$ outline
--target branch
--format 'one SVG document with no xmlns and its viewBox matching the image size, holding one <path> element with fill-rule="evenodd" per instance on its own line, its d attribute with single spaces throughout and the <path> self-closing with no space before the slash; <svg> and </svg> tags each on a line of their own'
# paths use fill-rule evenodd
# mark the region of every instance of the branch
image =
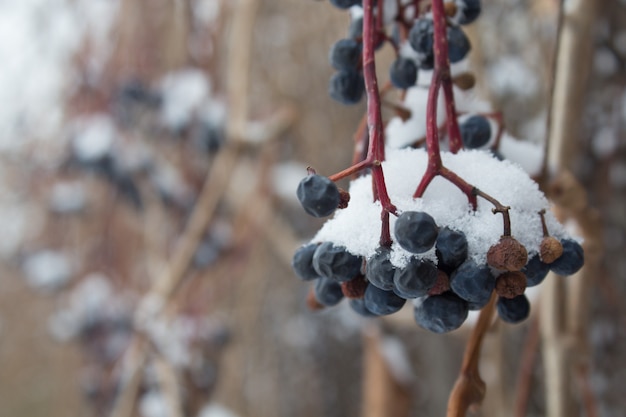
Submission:
<svg viewBox="0 0 626 417">
<path fill-rule="evenodd" d="M 481 311 L 476 325 L 473 330 L 467 345 L 464 356 L 460 374 L 457 379 L 449 398 L 447 412 L 447 417 L 461 417 L 465 416 L 469 408 L 479 406 L 484 398 L 486 390 L 484 381 L 481 379 L 478 368 L 482 343 L 485 335 L 491 324 L 497 298 L 494 291 L 489 302 Z"/>
</svg>

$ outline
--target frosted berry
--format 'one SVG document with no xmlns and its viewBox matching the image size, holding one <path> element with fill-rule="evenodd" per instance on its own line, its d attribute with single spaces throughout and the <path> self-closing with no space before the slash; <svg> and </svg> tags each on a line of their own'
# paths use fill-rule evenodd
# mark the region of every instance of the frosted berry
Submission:
<svg viewBox="0 0 626 417">
<path fill-rule="evenodd" d="M 362 4 L 362 0 L 330 0 L 330 3 L 334 6 L 341 9 L 347 9 L 353 6 Z"/>
<path fill-rule="evenodd" d="M 414 313 L 414 317 L 418 325 L 435 333 L 445 333 L 459 328 L 467 318 L 468 314 L 468 306 L 467 302 L 451 292 L 448 292 L 440 295 L 428 296 L 422 302 L 415 306 Z"/>
<path fill-rule="evenodd" d="M 459 11 L 458 24 L 465 25 L 471 23 L 480 15 L 481 9 L 481 0 L 456 0 L 457 8 Z"/>
<path fill-rule="evenodd" d="M 405 89 L 414 86 L 417 81 L 417 74 L 418 68 L 414 61 L 406 57 L 399 56 L 392 64 L 390 68 L 390 81 L 396 88 Z"/>
<path fill-rule="evenodd" d="M 584 261 L 584 254 L 582 246 L 576 241 L 570 239 L 566 239 L 561 241 L 563 248 L 563 253 L 559 258 L 549 265 L 550 269 L 555 273 L 563 276 L 572 275 L 582 268 Z"/>
<path fill-rule="evenodd" d="M 544 280 L 548 273 L 550 269 L 549 265 L 541 261 L 539 254 L 532 257 L 521 271 L 521 272 L 525 274 L 527 283 L 526 282 L 527 287 L 530 287 L 538 285 Z"/>
<path fill-rule="evenodd" d="M 326 277 L 338 282 L 343 282 L 348 281 L 360 274 L 362 263 L 362 258 L 348 252 L 344 246 L 336 246 L 331 242 L 325 242 L 317 247 L 313 256 L 312 263 L 314 270 L 321 276 Z"/>
<path fill-rule="evenodd" d="M 292 259 L 292 267 L 300 279 L 307 281 L 316 279 L 320 276 L 314 268 L 312 262 L 314 253 L 317 248 L 318 244 L 309 244 L 301 247 L 296 251 Z"/>
<path fill-rule="evenodd" d="M 540 257 L 543 262 L 547 264 L 551 264 L 560 257 L 563 253 L 563 246 L 559 240 L 551 236 L 546 236 L 548 237 L 544 237 L 540 245 Z"/>
<path fill-rule="evenodd" d="M 378 288 L 370 284 L 366 289 L 364 298 L 365 306 L 368 310 L 377 315 L 387 315 L 392 314 L 398 311 L 402 308 L 406 301 L 405 299 L 400 297 L 391 291 L 386 291 Z"/>
<path fill-rule="evenodd" d="M 438 268 L 450 273 L 466 260 L 468 253 L 468 245 L 466 237 L 463 232 L 452 230 L 448 228 L 442 228 L 438 234 L 436 242 L 436 253 L 438 261 Z"/>
<path fill-rule="evenodd" d="M 424 212 L 406 211 L 399 216 L 395 223 L 394 232 L 398 244 L 404 249 L 412 253 L 418 254 L 423 253 L 432 248 L 436 241 L 438 233 L 438 228 L 433 218 L 428 214 Z"/>
<path fill-rule="evenodd" d="M 511 236 L 502 236 L 499 241 L 499 242 L 489 248 L 487 255 L 487 261 L 488 265 L 499 270 L 510 271 L 519 271 L 526 265 L 528 258 L 527 250 L 524 246 Z"/>
<path fill-rule="evenodd" d="M 434 53 L 433 49 L 434 39 L 434 28 L 432 19 L 421 18 L 416 20 L 409 33 L 408 39 L 411 46 L 417 53 L 419 58 L 418 67 L 427 70 L 434 68 Z"/>
<path fill-rule="evenodd" d="M 314 291 L 315 293 L 315 298 L 320 304 L 324 306 L 329 307 L 336 305 L 343 299 L 343 293 L 340 284 L 330 279 L 325 277 L 320 277 L 316 282 Z"/>
<path fill-rule="evenodd" d="M 514 324 L 523 321 L 529 316 L 530 310 L 530 304 L 524 293 L 514 298 L 499 298 L 496 305 L 499 317 L 505 322 Z"/>
<path fill-rule="evenodd" d="M 362 47 L 361 43 L 353 39 L 341 39 L 334 44 L 330 50 L 329 57 L 330 62 L 333 67 L 338 70 L 356 70 L 360 64 Z"/>
<path fill-rule="evenodd" d="M 383 247 L 379 247 L 374 256 L 368 259 L 366 263 L 366 277 L 371 284 L 383 290 L 393 290 L 395 267 L 391 264 L 390 257 L 390 249 Z"/>
<path fill-rule="evenodd" d="M 432 261 L 412 257 L 404 268 L 396 269 L 393 279 L 394 289 L 395 293 L 404 298 L 417 298 L 427 295 L 429 290 L 434 286 L 437 280 L 438 272 L 437 268 Z"/>
<path fill-rule="evenodd" d="M 364 82 L 362 74 L 355 70 L 343 70 L 334 74 L 331 78 L 329 84 L 329 95 L 335 100 L 343 104 L 348 105 L 357 104 L 361 99 L 365 90 Z"/>
<path fill-rule="evenodd" d="M 297 190 L 297 197 L 305 211 L 309 214 L 315 217 L 325 217 L 331 215 L 337 207 L 340 201 L 340 194 L 336 185 L 329 178 L 315 174 L 306 176 L 299 184 Z"/>
<path fill-rule="evenodd" d="M 518 296 L 524 294 L 527 284 L 526 276 L 521 271 L 507 271 L 497 277 L 495 290 L 500 297 L 509 298 L 513 298 Z"/>
<path fill-rule="evenodd" d="M 447 30 L 448 46 L 448 53 L 449 59 L 451 63 L 455 63 L 460 61 L 465 58 L 471 49 L 471 45 L 467 37 L 464 32 L 460 27 L 456 26 L 448 26 Z"/>
<path fill-rule="evenodd" d="M 477 149 L 483 147 L 490 141 L 492 134 L 491 125 L 485 116 L 475 115 L 469 118 L 459 125 L 462 141 L 465 148 L 472 149 Z"/>
<path fill-rule="evenodd" d="M 450 279 L 450 286 L 452 291 L 457 295 L 463 299 L 474 304 L 483 306 L 487 304 L 495 287 L 496 281 L 487 265 L 479 265 L 471 259 L 468 259 L 451 274 Z"/>
<path fill-rule="evenodd" d="M 365 305 L 365 300 L 361 298 L 362 299 L 352 299 L 348 302 L 352 310 L 358 314 L 364 317 L 374 317 L 377 315 L 369 311 Z"/>
</svg>

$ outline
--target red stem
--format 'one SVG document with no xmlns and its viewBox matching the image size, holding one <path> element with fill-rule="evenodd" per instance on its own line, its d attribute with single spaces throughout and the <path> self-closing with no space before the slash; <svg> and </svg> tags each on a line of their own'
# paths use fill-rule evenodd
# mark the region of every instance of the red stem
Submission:
<svg viewBox="0 0 626 417">
<path fill-rule="evenodd" d="M 385 160 L 384 136 L 381 111 L 381 102 L 376 74 L 375 61 L 375 54 L 376 30 L 374 23 L 373 0 L 363 0 L 364 13 L 363 22 L 363 72 L 367 97 L 367 118 L 369 133 L 369 144 L 367 160 L 372 163 L 372 177 L 375 197 L 380 200 L 382 207 L 381 220 L 382 218 L 381 245 L 389 246 L 391 240 L 388 235 L 389 223 L 389 213 L 396 214 L 397 209 L 391 202 L 387 191 L 381 162 Z"/>
<path fill-rule="evenodd" d="M 448 57 L 448 46 L 446 32 L 446 16 L 442 0 L 433 0 L 431 4 L 432 9 L 434 32 L 434 67 L 433 76 L 429 90 L 429 95 L 427 105 L 426 139 L 428 158 L 427 168 L 414 194 L 414 198 L 422 197 L 428 186 L 435 177 L 439 175 L 456 185 L 467 197 L 474 210 L 477 206 L 477 200 L 473 187 L 453 172 L 443 166 L 441 159 L 438 134 L 437 117 L 437 104 L 440 88 L 443 87 L 446 106 L 448 134 L 450 138 L 450 147 L 453 152 L 457 152 L 462 146 L 456 115 Z"/>
</svg>

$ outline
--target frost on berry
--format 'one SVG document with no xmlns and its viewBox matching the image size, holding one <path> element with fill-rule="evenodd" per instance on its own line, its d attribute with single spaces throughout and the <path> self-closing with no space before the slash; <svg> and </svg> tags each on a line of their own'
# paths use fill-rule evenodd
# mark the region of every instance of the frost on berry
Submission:
<svg viewBox="0 0 626 417">
<path fill-rule="evenodd" d="M 492 267 L 500 270 L 509 271 L 519 271 L 526 265 L 528 258 L 528 254 L 526 248 L 514 238 L 510 236 L 502 236 L 498 243 L 490 247 L 487 253 L 487 263 Z"/>
<path fill-rule="evenodd" d="M 525 291 L 527 284 L 526 276 L 521 271 L 507 271 L 497 277 L 495 288 L 496 292 L 500 297 L 509 298 L 513 298 L 523 294 Z"/>
</svg>

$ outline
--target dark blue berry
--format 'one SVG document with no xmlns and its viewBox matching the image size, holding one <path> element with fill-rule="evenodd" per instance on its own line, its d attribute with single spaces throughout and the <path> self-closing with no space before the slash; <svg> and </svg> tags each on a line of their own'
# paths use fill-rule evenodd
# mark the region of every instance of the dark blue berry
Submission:
<svg viewBox="0 0 626 417">
<path fill-rule="evenodd" d="M 447 31 L 448 49 L 448 53 L 449 59 L 451 63 L 455 63 L 461 61 L 467 55 L 471 48 L 469 40 L 462 29 L 457 26 L 448 26 Z"/>
<path fill-rule="evenodd" d="M 402 89 L 406 89 L 414 86 L 417 80 L 417 66 L 413 60 L 400 56 L 392 63 L 390 70 L 390 82 L 397 88 Z"/>
<path fill-rule="evenodd" d="M 584 261 L 584 252 L 582 246 L 576 241 L 569 239 L 565 239 L 560 241 L 563 247 L 563 251 L 562 255 L 549 265 L 550 269 L 555 273 L 562 276 L 572 275 L 582 268 Z"/>
<path fill-rule="evenodd" d="M 402 308 L 406 301 L 405 299 L 398 296 L 392 291 L 386 291 L 369 284 L 365 292 L 364 300 L 365 308 L 376 315 L 387 315 L 392 314 L 398 311 Z"/>
<path fill-rule="evenodd" d="M 487 304 L 495 287 L 496 280 L 491 273 L 490 268 L 486 265 L 477 265 L 475 261 L 468 259 L 453 272 L 450 277 L 450 285 L 453 292 L 463 299 L 477 306 L 483 306 Z"/>
<path fill-rule="evenodd" d="M 544 280 L 548 273 L 551 266 L 541 261 L 540 256 L 537 254 L 530 259 L 521 271 L 521 272 L 525 274 L 527 279 L 527 287 L 535 286 L 539 284 Z"/>
<path fill-rule="evenodd" d="M 348 105 L 357 104 L 361 99 L 365 90 L 363 77 L 361 73 L 355 70 L 344 70 L 336 73 L 331 77 L 329 84 L 329 95 L 335 100 L 343 104 Z"/>
<path fill-rule="evenodd" d="M 225 134 L 223 126 L 219 126 L 213 123 L 207 122 L 201 122 L 193 131 L 191 141 L 198 148 L 208 153 L 216 153 L 225 141 Z"/>
<path fill-rule="evenodd" d="M 316 300 L 321 304 L 327 307 L 330 307 L 338 304 L 343 298 L 343 293 L 340 284 L 328 278 L 324 277 L 321 277 L 316 281 L 314 291 Z"/>
<path fill-rule="evenodd" d="M 325 242 L 318 246 L 313 255 L 312 264 L 316 272 L 321 276 L 333 279 L 338 282 L 344 282 L 350 280 L 360 273 L 362 264 L 362 258 L 348 252 L 345 247 L 340 246 L 336 246 L 331 242 Z"/>
<path fill-rule="evenodd" d="M 417 323 L 422 327 L 435 333 L 445 333 L 456 329 L 460 327 L 466 319 L 468 315 L 468 306 L 467 302 L 451 292 L 447 292 L 440 295 L 428 296 L 419 304 L 414 308 L 414 316 Z"/>
<path fill-rule="evenodd" d="M 438 272 L 437 268 L 432 261 L 416 258 L 411 258 L 405 267 L 396 269 L 394 276 L 394 292 L 404 298 L 417 298 L 427 295 L 428 291 L 434 286 L 437 280 Z"/>
<path fill-rule="evenodd" d="M 456 0 L 456 3 L 459 10 L 459 15 L 458 24 L 465 25 L 471 23 L 476 20 L 479 15 L 481 11 L 481 0 Z"/>
<path fill-rule="evenodd" d="M 299 184 L 297 190 L 297 196 L 302 206 L 307 213 L 315 217 L 323 217 L 331 215 L 335 210 L 339 204 L 340 200 L 340 194 L 336 185 L 329 178 L 316 174 L 305 177 Z"/>
<path fill-rule="evenodd" d="M 371 284 L 383 290 L 392 290 L 393 288 L 395 267 L 391 264 L 390 257 L 390 252 L 389 248 L 379 247 L 374 256 L 370 258 L 366 261 L 366 277 Z"/>
<path fill-rule="evenodd" d="M 308 244 L 301 247 L 296 251 L 292 259 L 292 267 L 300 279 L 307 281 L 316 279 L 320 276 L 313 267 L 313 257 L 318 245 L 311 243 L 313 244 Z"/>
<path fill-rule="evenodd" d="M 434 220 L 429 214 L 422 212 L 407 211 L 401 214 L 395 222 L 394 231 L 396 240 L 401 247 L 410 252 L 418 254 L 425 252 L 432 248 L 437 238 L 438 228 Z"/>
<path fill-rule="evenodd" d="M 524 320 L 529 316 L 530 308 L 530 304 L 526 296 L 523 294 L 513 298 L 509 298 L 499 297 L 497 303 L 497 308 L 498 314 L 502 320 L 508 323 L 518 323 Z"/>
<path fill-rule="evenodd" d="M 448 228 L 444 228 L 439 231 L 436 242 L 436 253 L 438 261 L 438 268 L 449 274 L 460 265 L 464 262 L 467 257 L 468 251 L 468 245 L 466 237 L 463 232 L 452 230 Z"/>
<path fill-rule="evenodd" d="M 463 145 L 467 148 L 474 149 L 480 148 L 486 145 L 490 141 L 492 134 L 491 125 L 486 117 L 479 115 L 473 115 L 459 125 Z"/>
<path fill-rule="evenodd" d="M 363 299 L 350 299 L 349 304 L 353 311 L 354 311 L 358 314 L 364 317 L 374 317 L 377 315 L 369 311 L 365 305 L 365 300 Z"/>
<path fill-rule="evenodd" d="M 334 6 L 341 9 L 347 9 L 353 6 L 362 4 L 362 0 L 330 0 L 330 3 Z"/>
<path fill-rule="evenodd" d="M 329 59 L 332 66 L 338 70 L 356 70 L 360 64 L 361 58 L 361 49 L 362 51 L 361 43 L 353 39 L 341 39 L 334 44 L 329 53 Z"/>
<path fill-rule="evenodd" d="M 411 46 L 418 54 L 427 55 L 432 54 L 434 39 L 434 28 L 432 19 L 420 18 L 415 21 L 409 33 L 408 39 Z"/>
</svg>

